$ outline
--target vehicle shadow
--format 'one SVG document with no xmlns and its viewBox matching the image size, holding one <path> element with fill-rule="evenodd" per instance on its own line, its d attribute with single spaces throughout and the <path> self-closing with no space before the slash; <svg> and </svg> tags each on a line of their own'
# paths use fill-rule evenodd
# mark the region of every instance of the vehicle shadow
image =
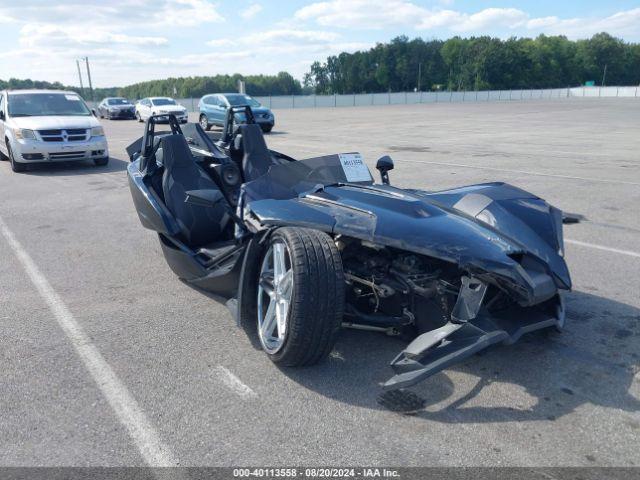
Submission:
<svg viewBox="0 0 640 480">
<path fill-rule="evenodd" d="M 109 162 L 106 166 L 97 166 L 90 160 L 62 162 L 40 163 L 36 163 L 29 165 L 28 169 L 21 175 L 50 176 L 66 176 L 81 175 L 93 173 L 108 173 L 121 171 L 125 171 L 129 162 L 120 159 L 115 157 L 110 157 Z"/>
<path fill-rule="evenodd" d="M 563 416 L 588 403 L 633 412 L 640 411 L 640 401 L 629 393 L 640 359 L 640 309 L 611 300 L 582 292 L 572 292 L 567 297 L 568 318 L 565 332 L 541 331 L 524 336 L 518 343 L 508 346 L 496 346 L 424 381 L 408 390 L 425 400 L 425 408 L 416 413 L 417 417 L 445 423 L 475 423 L 550 420 Z M 343 333 L 329 359 L 319 365 L 301 369 L 281 368 L 282 372 L 301 385 L 337 401 L 373 409 L 384 409 L 378 402 L 379 385 L 393 374 L 388 364 L 407 343 L 377 334 L 350 330 Z M 514 392 L 504 384 L 517 386 L 515 398 L 490 394 L 495 388 Z"/>
</svg>

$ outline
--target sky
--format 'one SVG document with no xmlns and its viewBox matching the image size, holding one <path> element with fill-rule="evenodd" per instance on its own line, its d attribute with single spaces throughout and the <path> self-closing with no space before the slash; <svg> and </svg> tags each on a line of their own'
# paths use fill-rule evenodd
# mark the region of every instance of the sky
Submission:
<svg viewBox="0 0 640 480">
<path fill-rule="evenodd" d="M 583 0 L 579 1 L 547 0 L 512 1 L 508 0 L 306 0 L 0 0 L 0 78 L 30 78 L 36 80 L 59 81 L 67 85 L 79 85 L 75 59 L 89 56 L 93 82 L 96 87 L 122 86 L 146 80 L 173 77 L 240 73 L 245 74 L 273 74 L 285 70 L 301 80 L 312 62 L 343 51 L 363 50 L 398 36 L 447 39 L 452 36 L 492 35 L 503 38 L 562 33 L 571 39 L 584 38 L 601 31 L 606 31 L 627 41 L 640 42 L 640 0 Z"/>
</svg>

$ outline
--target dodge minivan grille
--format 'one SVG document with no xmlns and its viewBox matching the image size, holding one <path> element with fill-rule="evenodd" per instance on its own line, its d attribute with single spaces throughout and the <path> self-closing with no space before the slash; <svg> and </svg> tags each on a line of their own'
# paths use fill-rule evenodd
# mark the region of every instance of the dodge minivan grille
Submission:
<svg viewBox="0 0 640 480">
<path fill-rule="evenodd" d="M 38 130 L 38 132 L 43 141 L 48 142 L 65 142 L 84 141 L 88 140 L 88 136 L 89 130 L 85 129 L 49 129 L 47 130 Z"/>
</svg>

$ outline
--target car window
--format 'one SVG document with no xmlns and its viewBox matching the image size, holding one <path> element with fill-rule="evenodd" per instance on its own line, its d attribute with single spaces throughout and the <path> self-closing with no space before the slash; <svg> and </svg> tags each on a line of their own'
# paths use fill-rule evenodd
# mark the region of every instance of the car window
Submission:
<svg viewBox="0 0 640 480">
<path fill-rule="evenodd" d="M 107 101 L 108 105 L 127 105 L 131 103 L 126 99 L 124 98 L 114 98 L 112 99 L 108 99 Z"/>
<path fill-rule="evenodd" d="M 57 93 L 39 93 L 9 94 L 8 99 L 8 112 L 10 116 L 18 117 L 33 116 L 88 116 L 92 115 L 91 111 L 77 94 Z"/>
<path fill-rule="evenodd" d="M 175 100 L 167 98 L 157 98 L 152 101 L 152 102 L 154 106 L 177 105 L 176 104 Z"/>
<path fill-rule="evenodd" d="M 252 107 L 261 107 L 260 103 L 255 100 L 251 97 L 247 95 L 241 94 L 230 94 L 225 96 L 226 100 L 228 101 L 231 106 L 248 105 Z"/>
</svg>

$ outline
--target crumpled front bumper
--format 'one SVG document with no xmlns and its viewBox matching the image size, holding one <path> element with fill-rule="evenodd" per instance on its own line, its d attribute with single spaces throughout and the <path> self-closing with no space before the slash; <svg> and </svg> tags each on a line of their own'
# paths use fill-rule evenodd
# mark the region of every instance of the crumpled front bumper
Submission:
<svg viewBox="0 0 640 480">
<path fill-rule="evenodd" d="M 411 342 L 391 363 L 395 375 L 382 385 L 384 390 L 393 390 L 412 386 L 492 345 L 500 343 L 511 344 L 517 341 L 523 334 L 554 326 L 560 329 L 565 325 L 565 307 L 562 295 L 558 294 L 549 302 L 555 302 L 554 312 L 538 307 L 516 307 L 497 316 L 481 310 L 475 318 L 467 322 L 450 322 L 440 328 L 423 333 Z"/>
</svg>

